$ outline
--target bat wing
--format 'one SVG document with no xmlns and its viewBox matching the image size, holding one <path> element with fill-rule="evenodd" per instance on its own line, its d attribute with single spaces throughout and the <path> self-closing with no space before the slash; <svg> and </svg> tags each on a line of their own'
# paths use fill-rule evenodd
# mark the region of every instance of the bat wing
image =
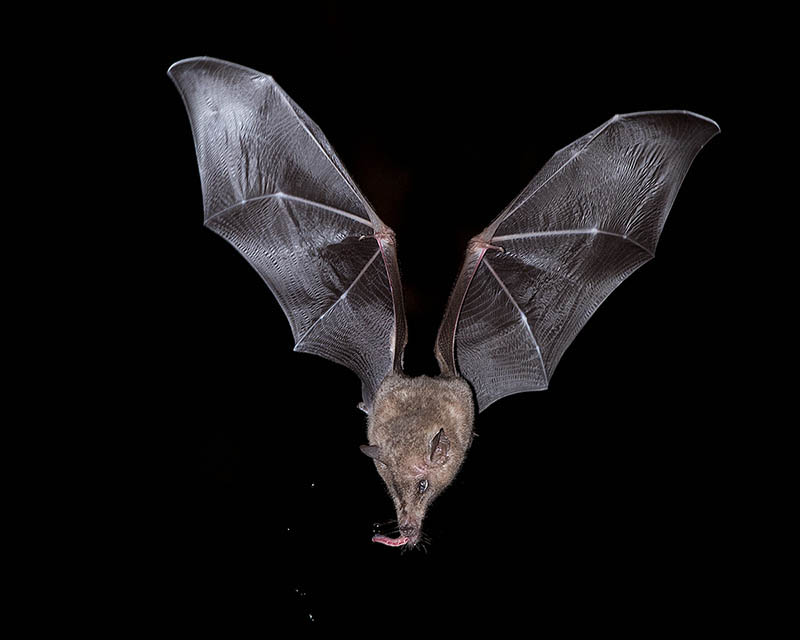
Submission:
<svg viewBox="0 0 800 640">
<path fill-rule="evenodd" d="M 195 57 L 175 63 L 168 72 L 182 96 L 191 122 L 201 179 L 206 226 L 230 242 L 260 274 L 280 304 L 292 328 L 296 350 L 319 355 L 352 369 L 361 378 L 364 403 L 369 409 L 380 381 L 391 371 L 400 369 L 406 338 L 406 324 L 393 232 L 380 220 L 343 167 L 325 136 L 270 76 L 225 61 Z"/>
<path fill-rule="evenodd" d="M 520 392 L 546 389 L 561 356 L 596 309 L 617 285 L 654 255 L 659 236 L 682 181 L 698 151 L 720 130 L 714 121 L 689 112 L 667 111 L 635 113 L 617 116 L 555 154 L 516 199 L 480 234 L 470 241 L 464 264 L 450 298 L 437 338 L 436 353 L 443 375 L 459 373 L 474 386 L 479 411 L 505 396 Z"/>
</svg>

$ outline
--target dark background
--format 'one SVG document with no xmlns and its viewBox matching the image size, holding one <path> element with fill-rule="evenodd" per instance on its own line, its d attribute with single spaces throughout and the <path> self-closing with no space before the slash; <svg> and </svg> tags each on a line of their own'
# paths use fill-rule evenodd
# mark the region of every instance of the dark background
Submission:
<svg viewBox="0 0 800 640">
<path fill-rule="evenodd" d="M 598 12 L 494 9 L 438 11 L 404 6 L 364 12 L 330 3 L 280 10 L 264 5 L 256 15 L 233 4 L 208 20 L 194 14 L 160 15 L 141 27 L 137 71 L 144 78 L 136 97 L 147 114 L 148 174 L 160 192 L 139 230 L 147 237 L 145 307 L 134 342 L 152 372 L 135 392 L 156 429 L 139 469 L 143 483 L 159 478 L 141 533 L 153 547 L 154 569 L 142 607 L 198 624 L 221 619 L 227 626 L 320 625 L 345 622 L 422 631 L 423 619 L 444 624 L 476 616 L 533 630 L 706 628 L 741 615 L 733 599 L 743 567 L 736 555 L 739 504 L 749 492 L 737 457 L 743 434 L 721 411 L 750 381 L 732 333 L 726 280 L 737 268 L 736 254 L 722 239 L 737 228 L 736 209 L 721 195 L 730 189 L 743 116 L 734 106 L 756 86 L 757 74 L 748 61 L 748 44 L 710 14 L 664 6 L 648 12 L 614 7 Z M 200 186 L 188 118 L 166 71 L 175 60 L 200 55 L 219 57 L 269 73 L 323 130 L 355 181 L 397 237 L 409 324 L 407 372 L 435 374 L 432 343 L 467 241 L 504 208 L 554 152 L 618 113 L 655 109 L 689 109 L 716 120 L 723 130 L 698 156 L 677 198 L 655 257 L 614 292 L 567 350 L 546 392 L 515 395 L 499 402 L 477 417 L 477 437 L 461 473 L 428 513 L 426 549 L 404 552 L 370 543 L 375 524 L 394 518 L 391 502 L 371 462 L 357 450 L 365 440 L 365 416 L 356 409 L 361 388 L 354 374 L 320 358 L 293 352 L 289 325 L 261 279 L 228 244 L 203 227 Z"/>
</svg>

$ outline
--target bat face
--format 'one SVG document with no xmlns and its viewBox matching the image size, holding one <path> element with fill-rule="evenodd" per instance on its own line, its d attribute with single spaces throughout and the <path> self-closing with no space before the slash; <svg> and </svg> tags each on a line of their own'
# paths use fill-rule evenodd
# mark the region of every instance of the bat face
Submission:
<svg viewBox="0 0 800 640">
<path fill-rule="evenodd" d="M 387 378 L 378 390 L 368 426 L 369 445 L 362 446 L 362 451 L 374 460 L 378 472 L 384 481 L 395 506 L 399 532 L 397 539 L 378 534 L 373 541 L 392 546 L 414 547 L 420 539 L 422 523 L 428 508 L 435 498 L 451 483 L 462 463 L 471 442 L 474 413 L 472 393 L 467 383 L 461 378 L 429 378 L 424 376 L 413 378 L 393 375 Z"/>
</svg>

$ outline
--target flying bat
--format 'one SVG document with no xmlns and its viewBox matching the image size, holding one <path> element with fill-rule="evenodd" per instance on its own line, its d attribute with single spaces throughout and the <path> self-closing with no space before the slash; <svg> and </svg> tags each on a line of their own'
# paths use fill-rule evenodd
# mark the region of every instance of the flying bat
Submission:
<svg viewBox="0 0 800 640">
<path fill-rule="evenodd" d="M 376 535 L 372 540 L 390 546 L 411 548 L 419 543 L 425 514 L 432 501 L 452 482 L 472 442 L 475 415 L 509 394 L 546 389 L 560 358 L 592 314 L 617 285 L 654 256 L 660 233 L 682 182 L 697 153 L 720 129 L 713 120 L 688 111 L 651 111 L 617 115 L 554 154 L 518 196 L 480 233 L 470 240 L 436 338 L 435 353 L 440 375 L 408 377 L 402 369 L 407 327 L 394 232 L 380 218 L 356 186 L 320 129 L 270 76 L 236 64 L 212 58 L 191 58 L 173 64 L 168 72 L 183 97 L 192 128 L 200 174 L 206 226 L 232 244 L 264 279 L 289 320 L 297 351 L 316 354 L 350 368 L 362 380 L 362 408 L 367 414 L 367 441 L 360 449 L 372 459 L 393 501 L 397 517 L 396 536 Z"/>
</svg>

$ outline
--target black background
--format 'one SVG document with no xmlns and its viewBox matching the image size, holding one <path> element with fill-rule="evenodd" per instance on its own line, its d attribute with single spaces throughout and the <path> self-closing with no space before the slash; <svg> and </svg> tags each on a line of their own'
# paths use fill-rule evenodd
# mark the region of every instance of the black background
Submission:
<svg viewBox="0 0 800 640">
<path fill-rule="evenodd" d="M 233 4 L 207 19 L 194 13 L 155 16 L 139 30 L 136 99 L 146 112 L 147 182 L 159 190 L 136 229 L 146 244 L 141 290 L 146 300 L 133 341 L 150 373 L 134 387 L 138 407 L 150 417 L 148 450 L 137 472 L 143 486 L 157 479 L 140 524 L 152 561 L 141 608 L 168 613 L 175 623 L 249 625 L 268 633 L 278 624 L 318 627 L 346 622 L 352 629 L 425 631 L 422 620 L 445 624 L 478 617 L 528 630 L 605 630 L 705 629 L 740 616 L 733 599 L 743 567 L 735 552 L 740 528 L 735 508 L 749 492 L 737 454 L 743 435 L 722 413 L 731 396 L 747 388 L 752 373 L 737 355 L 726 282 L 738 267 L 722 236 L 737 229 L 736 208 L 722 196 L 730 186 L 743 115 L 733 107 L 753 89 L 757 73 L 748 61 L 748 44 L 710 14 L 665 5 L 647 12 L 620 7 L 550 14 L 542 7 L 435 10 L 409 6 L 364 11 L 329 3 L 253 13 Z M 370 461 L 357 450 L 365 440 L 365 417 L 357 408 L 360 385 L 354 374 L 320 358 L 293 352 L 289 326 L 261 279 L 229 245 L 202 226 L 200 187 L 189 123 L 179 96 L 165 72 L 171 62 L 198 55 L 216 56 L 269 73 L 323 130 L 355 181 L 396 235 L 409 322 L 407 372 L 435 374 L 432 343 L 465 246 L 524 186 L 553 153 L 617 113 L 656 109 L 689 109 L 716 120 L 723 131 L 700 152 L 677 198 L 658 247 L 658 255 L 613 292 L 566 352 L 546 392 L 506 397 L 478 417 L 474 445 L 458 478 L 433 506 L 425 523 L 426 549 L 403 552 L 370 543 L 375 524 L 393 519 L 393 507 Z"/>
</svg>

